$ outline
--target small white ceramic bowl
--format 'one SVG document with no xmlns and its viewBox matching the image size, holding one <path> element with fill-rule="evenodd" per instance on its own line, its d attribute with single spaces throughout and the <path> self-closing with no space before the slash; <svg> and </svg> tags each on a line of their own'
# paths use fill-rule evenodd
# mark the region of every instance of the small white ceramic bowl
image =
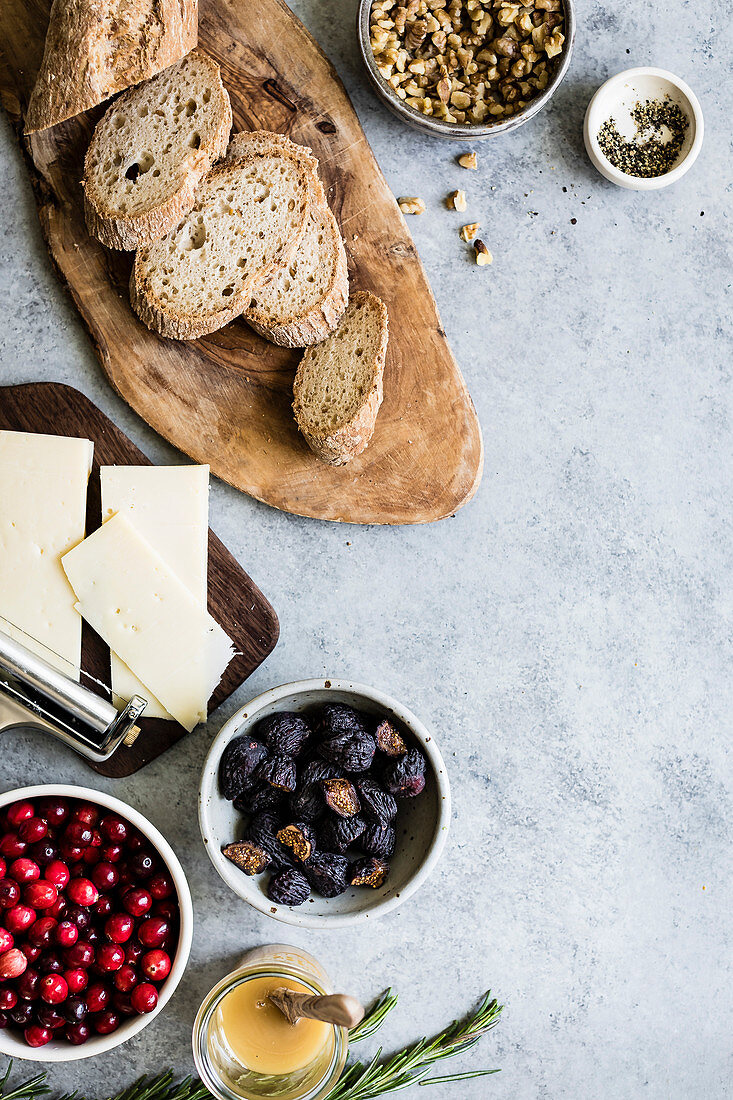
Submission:
<svg viewBox="0 0 733 1100">
<path fill-rule="evenodd" d="M 140 1032 L 160 1013 L 172 996 L 184 973 L 191 947 L 193 928 L 193 909 L 189 887 L 182 867 L 172 848 L 158 830 L 139 812 L 121 800 L 94 789 L 64 784 L 47 784 L 16 789 L 0 795 L 0 809 L 16 801 L 49 797 L 60 797 L 87 801 L 117 813 L 142 833 L 160 855 L 175 884 L 180 912 L 180 929 L 178 945 L 169 976 L 160 989 L 158 1004 L 151 1013 L 128 1018 L 113 1034 L 92 1036 L 83 1046 L 77 1046 L 61 1041 L 54 1040 L 40 1048 L 30 1048 L 18 1033 L 8 1029 L 0 1030 L 0 1053 L 14 1058 L 47 1063 L 72 1062 L 105 1053 L 119 1046 Z"/>
<path fill-rule="evenodd" d="M 413 713 L 391 696 L 370 687 L 338 679 L 313 679 L 284 685 L 270 690 L 250 701 L 226 723 L 211 746 L 202 775 L 198 818 L 208 855 L 220 876 L 235 893 L 259 911 L 287 924 L 313 928 L 343 927 L 387 914 L 413 894 L 424 882 L 438 862 L 448 834 L 451 809 L 449 784 L 445 765 L 431 733 Z M 219 764 L 225 748 L 234 737 L 245 734 L 263 718 L 280 711 L 301 711 L 326 702 L 344 703 L 371 714 L 393 718 L 408 731 L 429 762 L 425 790 L 417 798 L 401 800 L 397 826 L 397 849 L 391 861 L 391 873 L 382 889 L 350 888 L 338 898 L 326 899 L 315 894 L 299 908 L 276 905 L 264 893 L 268 876 L 247 877 L 222 855 L 221 847 L 242 836 L 243 816 L 219 793 Z"/>
<path fill-rule="evenodd" d="M 650 191 L 666 187 L 678 181 L 692 166 L 699 153 L 703 141 L 704 125 L 700 103 L 688 85 L 669 71 L 650 67 L 639 67 L 624 71 L 606 81 L 596 92 L 589 103 L 584 119 L 584 141 L 589 158 L 598 171 L 608 180 L 625 189 Z M 635 177 L 616 168 L 602 152 L 598 140 L 598 132 L 607 119 L 614 118 L 622 133 L 630 135 L 635 130 L 629 114 L 637 103 L 662 99 L 667 96 L 679 106 L 689 121 L 683 144 L 674 167 L 661 176 L 650 178 Z"/>
</svg>

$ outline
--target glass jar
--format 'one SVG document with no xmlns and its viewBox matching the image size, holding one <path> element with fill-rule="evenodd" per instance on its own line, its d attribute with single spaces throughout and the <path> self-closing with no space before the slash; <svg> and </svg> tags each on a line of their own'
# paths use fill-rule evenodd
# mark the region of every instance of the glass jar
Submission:
<svg viewBox="0 0 733 1100">
<path fill-rule="evenodd" d="M 284 1073 L 264 1073 L 244 1065 L 235 1052 L 225 1033 L 221 1003 L 228 994 L 252 979 L 272 979 L 274 987 L 294 981 L 316 996 L 333 993 L 330 979 L 317 960 L 300 948 L 277 944 L 253 949 L 244 956 L 238 968 L 220 981 L 205 998 L 195 1020 L 193 1034 L 193 1053 L 197 1071 L 209 1091 L 220 1100 L 322 1100 L 335 1085 L 344 1069 L 348 1050 L 348 1030 L 329 1026 L 325 1043 L 306 1066 Z"/>
</svg>

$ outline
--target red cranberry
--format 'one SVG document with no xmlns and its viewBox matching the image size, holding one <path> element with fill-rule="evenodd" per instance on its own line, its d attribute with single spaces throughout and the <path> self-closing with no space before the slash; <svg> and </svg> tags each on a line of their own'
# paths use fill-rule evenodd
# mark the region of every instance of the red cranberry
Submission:
<svg viewBox="0 0 733 1100">
<path fill-rule="evenodd" d="M 87 971 L 81 968 L 66 969 L 63 976 L 66 980 L 71 993 L 79 993 L 86 989 L 89 980 Z"/>
<path fill-rule="evenodd" d="M 39 959 L 43 951 L 42 947 L 25 943 L 23 946 L 23 953 L 26 957 L 29 964 L 32 964 Z"/>
<path fill-rule="evenodd" d="M 28 847 L 27 843 L 14 834 L 8 833 L 3 836 L 0 840 L 0 854 L 7 859 L 15 859 L 24 855 Z"/>
<path fill-rule="evenodd" d="M 64 967 L 58 955 L 52 952 L 44 951 L 38 961 L 37 969 L 43 974 L 56 973 L 61 973 Z"/>
<path fill-rule="evenodd" d="M 102 859 L 101 848 L 90 846 L 84 850 L 83 861 L 88 873 L 88 869 L 96 865 Z"/>
<path fill-rule="evenodd" d="M 17 981 L 16 986 L 16 990 L 19 996 L 24 1000 L 30 1001 L 38 998 L 39 994 L 39 990 L 40 976 L 37 970 L 27 968 Z"/>
<path fill-rule="evenodd" d="M 79 803 L 72 815 L 72 819 L 79 821 L 91 827 L 95 826 L 99 817 L 99 808 L 91 803 Z"/>
<path fill-rule="evenodd" d="M 38 813 L 50 826 L 55 828 L 61 825 L 68 818 L 69 812 L 69 807 L 65 800 L 58 798 L 48 797 L 40 800 L 38 808 Z"/>
<path fill-rule="evenodd" d="M 73 904 L 88 907 L 92 905 L 98 900 L 99 892 L 97 888 L 90 879 L 82 878 L 71 879 L 66 888 L 66 896 Z"/>
<path fill-rule="evenodd" d="M 76 997 L 69 997 L 64 1006 L 64 1014 L 68 1023 L 75 1023 L 80 1022 L 86 1017 L 88 1010 L 86 1002 L 82 998 Z"/>
<path fill-rule="evenodd" d="M 94 925 L 85 932 L 85 937 L 90 944 L 96 945 L 102 940 L 102 936 L 99 930 Z"/>
<path fill-rule="evenodd" d="M 170 877 L 164 872 L 158 872 L 147 882 L 147 888 L 153 898 L 157 901 L 161 901 L 170 897 L 174 891 L 174 886 Z"/>
<path fill-rule="evenodd" d="M 93 837 L 93 832 L 91 828 L 82 822 L 72 820 L 66 827 L 64 831 L 64 841 L 72 846 L 84 848 L 92 843 Z"/>
<path fill-rule="evenodd" d="M 79 940 L 78 942 L 66 950 L 64 954 L 65 961 L 70 968 L 75 968 L 79 967 L 87 969 L 91 966 L 95 958 L 95 952 L 93 946 L 85 940 Z"/>
<path fill-rule="evenodd" d="M 41 876 L 41 871 L 39 865 L 32 860 L 26 857 L 22 857 L 13 861 L 10 866 L 9 875 L 16 883 L 25 884 L 25 883 L 38 880 Z"/>
<path fill-rule="evenodd" d="M 29 1001 L 25 1000 L 21 1000 L 9 1014 L 12 1021 L 21 1028 L 27 1026 L 33 1018 L 34 1010 L 33 1004 Z"/>
<path fill-rule="evenodd" d="M 27 1044 L 31 1047 L 37 1048 L 45 1045 L 53 1038 L 53 1034 L 50 1028 L 39 1026 L 41 1025 L 29 1025 L 24 1032 L 24 1037 Z"/>
<path fill-rule="evenodd" d="M 111 942 L 118 944 L 126 943 L 132 935 L 134 928 L 134 921 L 130 915 L 118 913 L 109 917 L 105 924 L 104 929 L 106 935 Z"/>
<path fill-rule="evenodd" d="M 141 834 L 135 831 L 131 831 L 127 843 L 128 852 L 134 853 L 140 851 L 147 843 Z"/>
<path fill-rule="evenodd" d="M 96 887 L 102 892 L 106 892 L 115 888 L 119 881 L 119 871 L 112 863 L 103 860 L 96 865 L 91 873 L 91 878 Z"/>
<path fill-rule="evenodd" d="M 157 991 L 153 985 L 149 983 L 142 983 L 135 988 L 131 995 L 132 1004 L 137 1013 L 144 1014 L 153 1011 L 157 1005 L 158 999 L 158 995 Z"/>
<path fill-rule="evenodd" d="M 10 909 L 14 907 L 19 903 L 21 895 L 20 889 L 17 883 L 9 878 L 0 879 L 0 908 L 5 909 Z"/>
<path fill-rule="evenodd" d="M 146 879 L 151 875 L 155 867 L 155 861 L 153 856 L 147 851 L 140 851 L 131 858 L 129 866 L 135 876 L 140 879 Z"/>
<path fill-rule="evenodd" d="M 141 916 L 148 912 L 152 904 L 152 897 L 147 891 L 141 888 L 132 887 L 126 890 L 122 897 L 122 902 L 123 906 L 128 913 L 135 917 Z"/>
<path fill-rule="evenodd" d="M 36 1016 L 37 1021 L 43 1026 L 48 1027 L 54 1030 L 64 1026 L 66 1022 L 63 1015 L 54 1006 L 44 1003 L 37 1007 Z"/>
<path fill-rule="evenodd" d="M 135 968 L 129 964 L 125 964 L 114 974 L 113 983 L 118 991 L 125 993 L 131 992 L 139 982 L 139 977 Z"/>
<path fill-rule="evenodd" d="M 27 968 L 28 960 L 27 954 L 23 951 L 17 948 L 13 948 L 0 955 L 0 981 L 11 981 L 18 978 L 23 975 Z"/>
<path fill-rule="evenodd" d="M 107 844 L 102 847 L 101 852 L 103 861 L 114 864 L 121 860 L 123 853 L 123 847 L 118 844 Z"/>
<path fill-rule="evenodd" d="M 56 943 L 60 946 L 65 948 L 72 947 L 77 941 L 79 937 L 79 929 L 75 924 L 67 920 L 65 920 L 58 924 L 55 934 Z"/>
<path fill-rule="evenodd" d="M 120 1024 L 120 1018 L 117 1013 L 110 1011 L 104 1011 L 95 1016 L 93 1020 L 93 1025 L 98 1034 L 106 1035 L 116 1031 Z"/>
<path fill-rule="evenodd" d="M 26 931 L 34 922 L 36 918 L 35 910 L 24 904 L 20 904 L 11 909 L 7 910 L 5 914 L 5 925 L 7 929 L 14 934 L 16 934 Z"/>
<path fill-rule="evenodd" d="M 32 817 L 22 822 L 18 829 L 18 834 L 20 839 L 30 844 L 43 840 L 46 836 L 48 832 L 48 827 L 45 821 L 38 817 Z"/>
<path fill-rule="evenodd" d="M 129 1016 L 133 1016 L 137 1013 L 132 1004 L 130 995 L 122 992 L 116 992 L 113 996 L 113 1008 L 122 1015 Z"/>
<path fill-rule="evenodd" d="M 65 898 L 60 893 L 55 903 L 46 910 L 46 915 L 50 916 L 58 920 L 64 913 L 67 907 L 67 903 Z"/>
<path fill-rule="evenodd" d="M 0 955 L 14 946 L 14 937 L 7 929 L 0 927 Z"/>
<path fill-rule="evenodd" d="M 55 931 L 58 925 L 56 920 L 48 916 L 44 916 L 37 919 L 29 929 L 27 934 L 29 942 L 37 946 L 45 947 L 49 946 L 54 938 Z"/>
<path fill-rule="evenodd" d="M 63 890 L 70 880 L 70 874 L 68 866 L 63 862 L 59 860 L 53 860 L 47 864 L 44 874 L 44 878 L 54 884 L 59 891 Z"/>
<path fill-rule="evenodd" d="M 75 906 L 68 906 L 64 914 L 65 920 L 69 921 L 77 926 L 80 932 L 84 932 L 91 926 L 91 916 L 89 910 L 82 907 L 73 905 Z"/>
<path fill-rule="evenodd" d="M 63 839 L 59 847 L 59 850 L 62 857 L 70 863 L 77 861 L 82 860 L 84 852 L 84 848 L 73 844 Z"/>
<path fill-rule="evenodd" d="M 6 876 L 7 867 L 6 860 L 2 857 L 0 857 L 0 880 Z"/>
<path fill-rule="evenodd" d="M 46 909 L 53 905 L 56 901 L 58 896 L 58 892 L 55 886 L 51 883 L 44 880 L 28 883 L 24 888 L 23 895 L 23 900 L 29 905 L 37 909 Z"/>
<path fill-rule="evenodd" d="M 59 1004 L 66 1000 L 69 992 L 67 983 L 65 979 L 61 974 L 51 973 L 42 978 L 40 982 L 40 996 L 46 1003 L 54 1005 Z"/>
<path fill-rule="evenodd" d="M 33 804 L 29 801 L 21 801 L 13 804 L 7 809 L 7 819 L 9 823 L 14 826 L 18 826 L 24 821 L 33 817 L 35 813 Z"/>
<path fill-rule="evenodd" d="M 17 1003 L 18 999 L 17 995 L 13 989 L 6 987 L 0 989 L 0 1011 L 8 1012 L 14 1008 Z"/>
<path fill-rule="evenodd" d="M 130 830 L 127 822 L 115 815 L 107 815 L 101 819 L 99 826 L 100 832 L 105 839 L 113 844 L 124 844 L 130 834 Z"/>
<path fill-rule="evenodd" d="M 111 997 L 111 992 L 109 987 L 100 982 L 95 982 L 87 988 L 85 999 L 90 1013 L 98 1013 L 103 1011 L 108 1007 Z"/>
<path fill-rule="evenodd" d="M 144 947 L 136 941 L 131 941 L 126 944 L 125 953 L 126 962 L 134 965 L 139 961 L 144 953 Z"/>
<path fill-rule="evenodd" d="M 169 901 L 158 902 L 154 904 L 150 914 L 152 916 L 161 917 L 172 925 L 178 918 L 178 907 L 175 902 L 168 900 Z"/>
<path fill-rule="evenodd" d="M 91 1033 L 89 1027 L 84 1023 L 77 1023 L 68 1026 L 64 1033 L 66 1040 L 73 1045 L 83 1045 L 89 1038 Z"/>
<path fill-rule="evenodd" d="M 96 962 L 99 970 L 105 973 L 119 970 L 124 963 L 125 954 L 123 948 L 117 944 L 113 943 L 104 943 L 98 949 L 96 955 Z"/>
<path fill-rule="evenodd" d="M 167 953 L 159 949 L 154 949 L 143 955 L 141 962 L 141 969 L 143 974 L 152 981 L 159 982 L 165 979 L 171 971 L 171 959 Z"/>
<path fill-rule="evenodd" d="M 139 927 L 137 933 L 138 938 L 143 945 L 150 948 L 162 946 L 170 932 L 170 925 L 165 919 L 158 917 L 152 917 L 143 921 Z"/>
<path fill-rule="evenodd" d="M 7 1029 L 10 1025 L 10 1015 L 0 1010 L 0 1030 Z"/>
<path fill-rule="evenodd" d="M 94 907 L 94 914 L 104 920 L 112 915 L 114 908 L 112 900 L 109 895 L 101 895 Z"/>
<path fill-rule="evenodd" d="M 28 857 L 33 859 L 41 868 L 45 867 L 55 860 L 57 854 L 57 850 L 53 843 L 47 839 L 32 845 L 28 849 L 27 853 Z"/>
</svg>

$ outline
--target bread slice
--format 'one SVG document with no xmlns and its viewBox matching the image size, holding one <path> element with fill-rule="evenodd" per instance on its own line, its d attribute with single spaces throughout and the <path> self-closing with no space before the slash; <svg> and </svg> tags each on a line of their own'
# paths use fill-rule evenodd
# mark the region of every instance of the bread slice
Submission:
<svg viewBox="0 0 733 1100">
<path fill-rule="evenodd" d="M 294 142 L 285 135 L 274 131 L 262 130 L 242 131 L 232 135 L 227 152 L 227 159 L 234 159 L 256 153 L 286 153 L 298 159 L 304 169 L 310 173 L 316 182 L 318 178 L 318 161 L 309 148 Z"/>
<path fill-rule="evenodd" d="M 109 248 L 135 250 L 167 234 L 194 205 L 196 188 L 215 160 L 226 153 L 232 118 L 230 100 L 221 80 L 219 66 L 197 49 L 144 84 L 122 93 L 98 123 L 86 155 L 83 180 L 86 222 L 90 233 Z"/>
<path fill-rule="evenodd" d="M 198 0 L 86 0 L 53 0 L 42 63 L 30 98 L 25 120 L 27 133 L 45 129 L 91 108 L 113 95 L 147 79 L 181 59 L 196 46 L 198 27 Z"/>
<path fill-rule="evenodd" d="M 297 423 L 309 446 L 319 458 L 332 465 L 343 465 L 364 450 L 372 437 L 376 418 L 383 396 L 383 376 L 388 338 L 388 318 L 386 306 L 379 298 L 367 291 L 353 294 L 336 331 L 319 345 L 307 349 L 296 372 L 293 407 Z"/>
<path fill-rule="evenodd" d="M 249 148 L 289 148 L 302 158 L 313 174 L 312 210 L 303 240 L 291 263 L 270 280 L 261 284 L 254 300 L 245 314 L 245 320 L 261 335 L 275 344 L 290 347 L 305 347 L 322 341 L 334 330 L 347 304 L 349 291 L 346 253 L 337 223 L 327 204 L 323 188 L 317 177 L 318 162 L 307 147 L 297 145 L 284 135 L 275 132 L 255 131 L 239 133 L 232 138 L 229 151 L 239 153 Z"/>
<path fill-rule="evenodd" d="M 299 160 L 285 151 L 224 160 L 215 165 L 199 187 L 193 209 L 164 237 L 137 251 L 130 282 L 131 303 L 143 322 L 160 335 L 178 339 L 192 339 L 219 329 L 248 308 L 255 285 L 291 259 L 304 234 L 310 209 L 311 181 Z"/>
</svg>

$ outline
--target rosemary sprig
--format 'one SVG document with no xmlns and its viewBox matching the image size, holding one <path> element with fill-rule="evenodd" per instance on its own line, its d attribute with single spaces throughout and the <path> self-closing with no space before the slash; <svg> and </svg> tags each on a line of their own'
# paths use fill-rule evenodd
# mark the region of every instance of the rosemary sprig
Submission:
<svg viewBox="0 0 733 1100">
<path fill-rule="evenodd" d="M 397 1004 L 398 996 L 392 992 L 391 987 L 383 992 L 366 1013 L 364 1019 L 349 1032 L 349 1045 L 351 1046 L 355 1043 L 371 1037 L 377 1032 L 384 1022 L 387 1016 Z"/>
<path fill-rule="evenodd" d="M 349 1066 L 336 1086 L 328 1095 L 327 1100 L 367 1100 L 383 1094 L 402 1090 L 425 1079 L 430 1066 L 437 1061 L 453 1057 L 470 1049 L 488 1031 L 498 1024 L 502 1008 L 488 991 L 478 1007 L 468 1018 L 454 1021 L 446 1030 L 430 1040 L 424 1038 L 382 1061 L 381 1047 L 369 1064 L 357 1062 Z M 462 1079 L 462 1075 L 455 1075 L 457 1079 Z"/>
<path fill-rule="evenodd" d="M 179 1082 L 174 1082 L 172 1070 L 152 1077 L 143 1076 L 108 1100 L 206 1100 L 211 1094 L 198 1078 L 187 1077 Z M 72 1093 L 59 1098 L 61 1100 L 86 1100 L 83 1096 Z"/>
<path fill-rule="evenodd" d="M 14 1062 L 10 1060 L 4 1074 L 0 1079 L 0 1100 L 34 1100 L 38 1097 L 48 1094 L 51 1090 L 46 1083 L 46 1072 L 41 1072 L 17 1086 L 6 1091 L 8 1081 Z"/>
</svg>

